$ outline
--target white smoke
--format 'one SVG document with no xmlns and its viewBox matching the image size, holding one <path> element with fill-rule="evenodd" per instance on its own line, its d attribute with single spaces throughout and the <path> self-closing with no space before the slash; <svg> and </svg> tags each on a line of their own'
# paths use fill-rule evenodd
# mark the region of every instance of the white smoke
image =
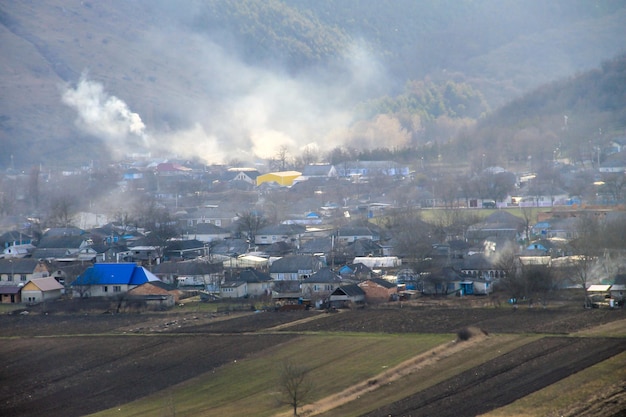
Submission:
<svg viewBox="0 0 626 417">
<path fill-rule="evenodd" d="M 208 39 L 187 32 L 163 31 L 149 36 L 140 43 L 149 56 L 160 56 L 163 63 L 176 63 L 175 67 L 164 66 L 159 73 L 172 74 L 169 78 L 153 84 L 137 81 L 126 90 L 137 95 L 133 101 L 142 103 L 152 117 L 147 128 L 138 113 L 133 112 L 123 100 L 106 92 L 102 84 L 82 76 L 76 86 L 65 89 L 62 101 L 79 113 L 75 124 L 81 129 L 104 140 L 117 157 L 142 150 L 184 157 L 197 157 L 208 163 L 224 163 L 230 159 L 247 160 L 271 158 L 284 148 L 292 156 L 299 156 L 304 149 L 326 151 L 345 144 L 359 147 L 397 145 L 408 137 L 396 122 L 381 119 L 373 122 L 373 128 L 365 129 L 363 124 L 355 124 L 353 109 L 357 102 L 378 88 L 384 88 L 384 70 L 362 45 L 352 45 L 346 49 L 340 77 L 325 68 L 305 74 L 291 75 L 274 69 L 260 68 L 245 64 Z M 171 128 L 161 115 L 168 115 L 177 127 Z"/>
<path fill-rule="evenodd" d="M 76 122 L 78 127 L 95 136 L 114 141 L 126 140 L 130 137 L 141 139 L 142 145 L 146 144 L 145 126 L 140 116 L 129 109 L 126 103 L 114 96 L 110 96 L 105 92 L 102 84 L 88 80 L 84 73 L 74 88 L 70 87 L 66 89 L 62 96 L 63 102 L 77 111 L 78 115 Z"/>
</svg>

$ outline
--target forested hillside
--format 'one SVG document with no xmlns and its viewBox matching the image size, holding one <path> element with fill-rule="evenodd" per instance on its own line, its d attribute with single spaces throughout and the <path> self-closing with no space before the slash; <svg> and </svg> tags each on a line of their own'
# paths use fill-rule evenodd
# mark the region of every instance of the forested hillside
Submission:
<svg viewBox="0 0 626 417">
<path fill-rule="evenodd" d="M 295 154 L 312 145 L 321 152 L 336 145 L 362 148 L 420 146 L 428 142 L 448 143 L 461 131 L 467 131 L 478 119 L 532 89 L 589 70 L 624 52 L 626 5 L 623 1 L 556 0 L 551 2 L 502 0 L 383 1 L 365 0 L 250 0 L 244 1 L 198 0 L 183 4 L 167 1 L 106 2 L 46 0 L 35 2 L 5 2 L 0 5 L 0 50 L 4 59 L 0 73 L 0 144 L 11 151 L 0 154 L 0 166 L 89 162 L 96 152 L 100 158 L 145 152 L 201 158 L 207 162 L 226 162 L 231 158 L 254 159 L 283 146 Z"/>
<path fill-rule="evenodd" d="M 626 138 L 626 54 L 615 59 L 604 62 L 599 68 L 562 80 L 547 84 L 507 104 L 479 123 L 475 130 L 459 137 L 456 142 L 460 148 L 457 152 L 472 155 L 476 158 L 481 154 L 486 154 L 491 163 L 505 165 L 507 161 L 529 158 L 539 162 L 555 159 L 566 159 L 572 162 L 581 162 L 598 159 L 598 153 L 613 140 Z"/>
</svg>

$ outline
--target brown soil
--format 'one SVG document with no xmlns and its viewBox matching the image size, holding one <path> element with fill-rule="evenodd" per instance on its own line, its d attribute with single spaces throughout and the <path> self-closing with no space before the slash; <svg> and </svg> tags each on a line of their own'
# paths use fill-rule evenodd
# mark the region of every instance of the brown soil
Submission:
<svg viewBox="0 0 626 417">
<path fill-rule="evenodd" d="M 0 415 L 25 416 L 44 416 L 55 415 L 78 416 L 113 407 L 148 395 L 296 337 L 298 331 L 314 331 L 421 332 L 450 333 L 472 325 L 486 332 L 568 333 L 625 318 L 624 311 L 569 309 L 499 309 L 411 308 L 370 309 L 331 314 L 304 311 L 224 314 L 200 314 L 176 311 L 150 314 L 94 314 L 0 315 L 0 355 L 3 365 L 0 371 Z M 473 415 L 493 409 L 562 378 L 625 349 L 625 339 L 547 337 L 524 348 L 495 359 L 428 390 L 377 411 L 371 415 L 426 415 L 421 410 L 431 411 L 450 402 L 450 412 L 460 404 Z M 424 365 L 417 356 L 412 364 L 417 367 Z M 394 372 L 379 377 L 395 378 Z M 474 342 L 459 343 L 459 349 Z"/>
<path fill-rule="evenodd" d="M 423 417 L 436 415 L 440 417 L 473 417 L 508 404 L 533 392 L 550 385 L 570 375 L 611 357 L 626 350 L 626 339 L 593 338 L 546 337 L 489 361 L 423 391 L 365 415 L 369 417 L 380 416 L 400 416 Z"/>
<path fill-rule="evenodd" d="M 467 309 L 445 308 L 396 308 L 390 309 L 371 309 L 347 311 L 337 315 L 328 315 L 312 322 L 294 325 L 286 329 L 292 331 L 333 331 L 356 332 L 402 333 L 412 332 L 419 333 L 454 333 L 463 328 L 472 326 L 480 328 L 489 333 L 533 333 L 566 334 L 590 328 L 626 317 L 626 310 L 586 310 L 582 308 L 561 308 L 557 309 L 527 308 L 513 309 L 509 307 L 501 308 L 477 308 Z"/>
</svg>

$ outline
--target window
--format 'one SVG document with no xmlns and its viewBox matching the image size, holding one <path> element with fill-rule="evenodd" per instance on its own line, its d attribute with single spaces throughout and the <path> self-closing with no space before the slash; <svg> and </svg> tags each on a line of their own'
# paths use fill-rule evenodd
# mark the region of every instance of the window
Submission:
<svg viewBox="0 0 626 417">
<path fill-rule="evenodd" d="M 103 292 L 107 293 L 108 291 L 108 286 L 103 286 Z"/>
<path fill-rule="evenodd" d="M 121 286 L 117 285 L 115 286 L 113 286 L 113 292 L 117 293 L 121 292 Z"/>
<path fill-rule="evenodd" d="M 20 280 L 25 282 L 27 279 L 26 275 L 21 275 L 21 276 Z"/>
<path fill-rule="evenodd" d="M 8 275 L 8 281 L 13 281 L 13 275 L 11 274 L 12 275 Z"/>
</svg>

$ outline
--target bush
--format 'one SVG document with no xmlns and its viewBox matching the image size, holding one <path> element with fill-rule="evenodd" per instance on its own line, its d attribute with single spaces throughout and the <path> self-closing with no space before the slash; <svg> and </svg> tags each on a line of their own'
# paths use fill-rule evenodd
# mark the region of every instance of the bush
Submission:
<svg viewBox="0 0 626 417">
<path fill-rule="evenodd" d="M 469 340 L 472 336 L 472 331 L 468 328 L 462 328 L 464 329 L 460 329 L 457 333 L 457 337 L 459 341 L 465 341 Z"/>
</svg>

